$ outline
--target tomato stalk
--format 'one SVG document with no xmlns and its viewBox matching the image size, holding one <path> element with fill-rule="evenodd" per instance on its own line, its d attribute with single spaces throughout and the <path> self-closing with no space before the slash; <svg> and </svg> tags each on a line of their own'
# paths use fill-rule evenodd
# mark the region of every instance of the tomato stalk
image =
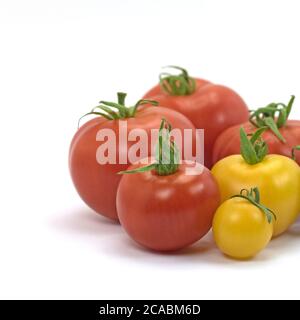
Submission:
<svg viewBox="0 0 300 320">
<path fill-rule="evenodd" d="M 242 198 L 248 201 L 252 204 L 256 206 L 258 208 L 263 211 L 263 212 L 266 216 L 269 223 L 271 223 L 273 218 L 276 220 L 276 216 L 274 212 L 270 209 L 266 207 L 262 204 L 260 202 L 260 195 L 259 190 L 256 186 L 255 188 L 251 188 L 250 191 L 246 189 L 243 189 L 241 190 L 239 195 L 235 195 L 230 198 L 235 198 L 237 197 Z"/>
<path fill-rule="evenodd" d="M 260 128 L 255 132 L 253 134 L 247 135 L 243 127 L 241 127 L 240 130 L 240 138 L 241 150 L 241 154 L 244 159 L 248 164 L 252 165 L 256 164 L 260 162 L 264 159 L 268 152 L 268 147 L 265 141 L 262 139 L 261 134 L 267 129 L 266 127 L 262 127 Z"/>
<path fill-rule="evenodd" d="M 251 114 L 249 118 L 249 122 L 253 124 L 255 127 L 259 128 L 263 127 L 267 127 L 275 134 L 278 139 L 284 143 L 286 142 L 285 138 L 280 134 L 279 128 L 283 127 L 286 123 L 290 114 L 295 98 L 296 96 L 292 95 L 287 105 L 283 103 L 270 103 L 265 107 L 259 108 L 256 110 L 251 112 Z"/>
<path fill-rule="evenodd" d="M 176 75 L 164 72 L 159 75 L 160 87 L 161 85 L 162 90 L 166 92 L 168 94 L 175 96 L 182 96 L 189 95 L 195 92 L 196 87 L 196 83 L 195 79 L 189 76 L 188 72 L 184 69 L 180 67 L 176 66 L 167 66 L 163 68 L 172 68 L 181 71 L 181 73 L 177 74 Z"/>
<path fill-rule="evenodd" d="M 145 171 L 155 170 L 156 173 L 161 176 L 171 175 L 177 171 L 179 166 L 179 153 L 175 142 L 171 139 L 170 134 L 172 128 L 170 124 L 164 119 L 162 119 L 161 124 L 159 129 L 158 142 L 156 146 L 156 150 L 155 163 L 142 167 L 131 170 L 122 171 L 117 174 L 125 174 L 147 172 Z"/>
<path fill-rule="evenodd" d="M 150 104 L 156 106 L 158 105 L 158 102 L 153 100 L 143 99 L 139 100 L 134 106 L 126 107 L 125 103 L 125 99 L 127 94 L 122 92 L 117 93 L 118 98 L 118 102 L 100 101 L 98 106 L 94 107 L 92 110 L 81 117 L 78 122 L 78 128 L 80 123 L 81 119 L 89 115 L 94 115 L 101 116 L 109 120 L 125 119 L 128 118 L 135 117 L 138 107 L 145 104 Z"/>
<path fill-rule="evenodd" d="M 296 161 L 296 158 L 295 151 L 300 151 L 300 145 L 296 145 L 298 146 L 294 146 L 292 149 L 292 159 Z"/>
</svg>

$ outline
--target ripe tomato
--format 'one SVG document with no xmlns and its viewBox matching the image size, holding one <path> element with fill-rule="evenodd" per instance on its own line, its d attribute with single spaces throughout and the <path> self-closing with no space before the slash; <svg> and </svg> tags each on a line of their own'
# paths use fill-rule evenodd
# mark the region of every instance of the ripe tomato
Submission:
<svg viewBox="0 0 300 320">
<path fill-rule="evenodd" d="M 250 202 L 247 198 L 235 197 L 225 201 L 217 210 L 213 220 L 213 234 L 217 245 L 222 252 L 234 258 L 241 259 L 246 259 L 254 256 L 264 248 L 265 248 L 271 239 L 273 231 L 273 219 L 268 219 L 266 212 L 256 205 L 253 197 Z"/>
<path fill-rule="evenodd" d="M 185 70 L 181 68 L 175 67 L 181 70 L 182 74 L 174 76 L 167 74 L 162 76 L 159 84 L 153 88 L 144 95 L 144 99 L 152 99 L 164 106 L 180 112 L 192 121 L 196 128 L 200 129 L 204 129 L 204 140 L 205 152 L 204 156 L 205 160 L 204 163 L 206 167 L 211 168 L 212 164 L 212 152 L 214 143 L 220 133 L 231 126 L 245 122 L 248 118 L 248 110 L 246 105 L 242 98 L 235 92 L 231 89 L 227 87 L 211 83 L 205 80 L 191 78 Z"/>
<path fill-rule="evenodd" d="M 117 197 L 117 209 L 121 225 L 136 242 L 150 249 L 161 251 L 167 251 L 180 249 L 193 243 L 205 235 L 211 227 L 213 215 L 219 204 L 220 198 L 218 187 L 209 170 L 198 163 L 201 170 L 195 170 L 195 162 L 190 161 L 178 162 L 176 143 L 170 139 L 170 125 L 165 126 L 168 131 L 164 132 L 165 120 L 162 120 L 159 135 L 158 151 L 156 155 L 156 161 L 151 163 L 151 159 L 147 159 L 149 166 L 134 165 L 124 172 L 118 188 Z M 196 171 L 192 173 L 187 171 L 192 168 Z M 170 157 L 168 158 L 168 151 L 170 149 Z"/>
<path fill-rule="evenodd" d="M 183 115 L 175 111 L 163 107 L 159 108 L 150 106 L 140 109 L 133 115 L 121 118 L 117 112 L 112 110 L 111 114 L 115 113 L 115 119 L 106 119 L 106 115 L 95 118 L 89 121 L 79 128 L 74 137 L 71 143 L 69 155 L 69 166 L 72 179 L 75 186 L 80 196 L 86 204 L 98 213 L 115 220 L 118 220 L 116 209 L 116 194 L 118 185 L 121 177 L 117 173 L 125 169 L 131 164 L 128 157 L 128 151 L 137 141 L 127 141 L 119 138 L 120 130 L 120 124 L 126 122 L 127 127 L 126 134 L 126 138 L 133 129 L 140 130 L 144 129 L 147 134 L 148 146 L 152 143 L 150 136 L 151 130 L 159 127 L 162 118 L 168 119 L 173 125 L 174 129 L 177 128 L 181 130 L 188 129 L 192 129 L 192 137 L 184 147 L 195 146 L 196 136 L 196 132 L 192 123 Z M 97 151 L 106 141 L 97 141 L 96 138 L 101 129 L 110 129 L 115 133 L 116 141 L 116 146 L 115 155 L 116 163 L 99 164 L 96 159 Z M 119 108 L 126 108 L 120 102 Z M 151 153 L 150 146 L 147 155 L 149 156 Z M 122 163 L 119 159 L 121 158 L 126 160 Z"/>
<path fill-rule="evenodd" d="M 278 154 L 290 157 L 292 148 L 296 145 L 300 144 L 300 120 L 288 120 L 286 116 L 285 121 L 278 125 L 276 123 L 276 119 L 273 119 L 278 130 L 280 134 L 279 137 L 269 126 L 269 129 L 263 133 L 262 137 L 268 144 L 270 154 Z M 230 155 L 240 153 L 239 133 L 240 125 L 236 125 L 226 130 L 220 134 L 215 143 L 213 150 L 213 163 L 215 163 L 221 159 Z M 263 122 L 259 125 L 252 123 L 248 121 L 242 125 L 247 133 L 253 133 L 258 127 L 267 126 L 267 124 Z M 288 105 L 283 109 L 278 109 L 279 112 L 286 109 L 290 104 L 290 108 L 294 100 L 293 95 Z M 300 153 L 296 153 L 296 161 L 300 166 Z M 266 108 L 261 108 L 256 111 L 257 114 L 264 112 Z M 288 117 L 290 111 L 286 112 Z M 274 105 L 284 105 L 280 103 Z"/>
<path fill-rule="evenodd" d="M 281 234 L 295 221 L 300 211 L 300 169 L 296 162 L 287 157 L 279 155 L 269 155 L 265 156 L 266 151 L 262 151 L 262 146 L 266 146 L 265 142 L 261 145 L 253 143 L 250 156 L 246 154 L 244 140 L 242 140 L 242 155 L 232 155 L 225 158 L 216 163 L 212 169 L 212 173 L 218 182 L 221 193 L 221 201 L 223 202 L 239 192 L 243 188 L 249 189 L 254 186 L 258 187 L 261 193 L 261 202 L 270 209 L 275 212 L 277 218 L 274 224 L 274 236 Z M 241 136 L 244 131 L 244 139 L 247 139 L 245 131 L 241 130 Z M 251 159 L 256 159 L 252 162 L 251 163 Z M 255 149 L 256 154 L 253 153 Z"/>
<path fill-rule="evenodd" d="M 187 167 L 194 166 L 194 162 L 184 162 L 179 168 L 177 172 L 169 175 L 158 175 L 154 170 L 141 173 L 131 174 L 127 174 L 123 176 L 119 185 L 117 196 L 117 210 L 121 224 L 132 239 L 144 246 L 151 249 L 160 251 L 177 250 L 194 243 L 205 235 L 211 227 L 213 215 L 219 204 L 220 199 L 218 187 L 209 170 L 205 168 L 203 172 L 199 175 L 186 175 L 185 171 Z M 133 165 L 129 170 L 142 167 L 140 165 Z"/>
</svg>

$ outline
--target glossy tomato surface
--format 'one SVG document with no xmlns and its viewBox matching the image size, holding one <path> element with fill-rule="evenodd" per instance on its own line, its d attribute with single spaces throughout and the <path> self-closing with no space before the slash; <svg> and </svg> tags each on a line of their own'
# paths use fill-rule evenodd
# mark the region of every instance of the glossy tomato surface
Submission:
<svg viewBox="0 0 300 320">
<path fill-rule="evenodd" d="M 231 198 L 224 202 L 217 210 L 213 220 L 213 234 L 217 245 L 222 252 L 231 257 L 238 259 L 245 259 L 253 257 L 264 248 L 268 244 L 272 237 L 273 231 L 273 222 L 267 220 L 267 218 L 263 211 L 245 199 L 239 198 Z"/>
<path fill-rule="evenodd" d="M 271 154 L 277 154 L 286 156 L 291 158 L 291 152 L 293 147 L 300 144 L 300 120 L 287 120 L 287 124 L 279 130 L 286 141 L 285 143 L 280 141 L 271 130 L 268 130 L 262 134 L 262 138 L 265 140 L 268 145 L 270 155 Z M 247 133 L 253 133 L 256 129 L 251 123 L 247 122 L 241 125 L 237 125 L 227 129 L 219 136 L 215 143 L 213 151 L 213 163 L 215 163 L 221 159 L 231 155 L 240 153 L 240 128 L 242 125 Z M 295 153 L 297 163 L 300 165 L 300 152 Z"/>
<path fill-rule="evenodd" d="M 218 182 L 220 189 L 222 202 L 239 193 L 241 189 L 249 189 L 255 187 L 259 189 L 260 193 L 261 203 L 273 211 L 276 215 L 276 219 L 274 222 L 274 236 L 279 235 L 288 229 L 288 228 L 296 219 L 300 212 L 300 169 L 296 162 L 287 157 L 279 155 L 267 155 L 261 162 L 252 165 L 245 162 L 241 155 L 231 155 L 217 162 L 212 169 L 212 173 Z"/>
<path fill-rule="evenodd" d="M 137 111 L 135 118 L 128 118 L 124 120 L 109 120 L 99 117 L 92 119 L 79 128 L 71 143 L 69 155 L 69 166 L 72 179 L 78 193 L 86 204 L 98 213 L 115 220 L 118 220 L 116 209 L 116 192 L 121 176 L 117 174 L 119 171 L 126 170 L 130 164 L 128 158 L 128 151 L 137 141 L 119 140 L 119 121 L 125 121 L 127 126 L 127 134 L 131 132 L 134 128 L 136 134 L 143 129 L 147 133 L 148 145 L 155 142 L 150 140 L 151 134 L 151 129 L 158 129 L 162 118 L 166 119 L 171 123 L 173 128 L 182 130 L 187 129 L 192 129 L 193 139 L 189 139 L 184 147 L 195 147 L 196 135 L 195 129 L 191 121 L 181 114 L 175 111 L 166 108 L 148 107 Z M 111 129 L 116 137 L 115 163 L 98 164 L 96 157 L 97 150 L 105 141 L 97 141 L 97 135 L 101 129 Z M 149 146 L 147 154 L 150 155 L 151 149 Z M 120 163 L 120 157 L 126 160 Z"/>
<path fill-rule="evenodd" d="M 212 156 L 213 146 L 218 136 L 226 129 L 234 125 L 246 122 L 249 116 L 247 106 L 241 97 L 231 89 L 221 85 L 217 85 L 201 79 L 196 79 L 196 88 L 195 92 L 189 95 L 179 96 L 170 95 L 164 92 L 159 85 L 152 88 L 149 92 L 145 94 L 144 98 L 158 101 L 163 106 L 178 111 L 188 117 L 198 129 L 204 129 L 204 141 L 205 151 L 204 155 L 206 167 L 211 168 L 212 164 Z"/>
<path fill-rule="evenodd" d="M 154 170 L 142 173 L 124 174 L 119 185 L 117 196 L 117 208 L 120 222 L 130 236 L 130 237 L 143 246 L 158 251 L 165 251 L 181 249 L 193 243 L 203 237 L 211 228 L 213 216 L 220 202 L 220 197 L 218 187 L 215 180 L 208 169 L 204 168 L 202 173 L 197 175 L 187 175 L 185 170 L 195 164 L 186 162 L 179 166 L 179 170 L 173 174 L 165 176 L 159 176 Z M 134 165 L 130 168 L 140 167 L 140 165 Z"/>
</svg>

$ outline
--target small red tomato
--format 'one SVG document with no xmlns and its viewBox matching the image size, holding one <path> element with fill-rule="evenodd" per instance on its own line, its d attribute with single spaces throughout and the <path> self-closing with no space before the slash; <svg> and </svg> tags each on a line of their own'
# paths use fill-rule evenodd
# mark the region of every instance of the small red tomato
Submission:
<svg viewBox="0 0 300 320">
<path fill-rule="evenodd" d="M 249 134 L 254 133 L 258 128 L 265 127 L 267 129 L 262 135 L 268 146 L 269 154 L 277 154 L 289 157 L 291 156 L 291 152 L 293 147 L 300 144 L 300 120 L 289 120 L 288 117 L 290 113 L 294 99 L 293 95 L 287 105 L 280 103 L 272 103 L 265 107 L 252 112 L 250 120 L 243 124 L 242 125 L 248 135 Z M 213 162 L 214 164 L 227 156 L 240 153 L 240 129 L 241 125 L 236 125 L 224 131 L 218 138 L 215 143 L 213 151 Z M 300 153 L 295 153 L 295 159 L 300 166 Z"/>
<path fill-rule="evenodd" d="M 153 88 L 144 95 L 144 99 L 152 99 L 158 102 L 165 107 L 178 111 L 183 114 L 192 121 L 196 129 L 204 129 L 204 144 L 205 148 L 204 161 L 206 167 L 212 168 L 212 156 L 213 146 L 218 136 L 226 129 L 234 125 L 244 123 L 248 118 L 248 110 L 246 104 L 240 96 L 230 88 L 220 85 L 214 84 L 202 79 L 191 78 L 188 74 L 186 70 L 178 67 L 173 67 L 181 70 L 182 73 L 178 75 L 161 74 L 160 83 Z"/>
<path fill-rule="evenodd" d="M 119 171 L 126 170 L 131 163 L 128 155 L 130 148 L 138 141 L 127 141 L 129 134 L 143 130 L 147 135 L 147 156 L 151 156 L 151 130 L 159 127 L 162 118 L 165 118 L 172 122 L 174 127 L 178 129 L 183 133 L 183 129 L 191 129 L 192 133 L 192 137 L 183 148 L 195 148 L 196 138 L 196 131 L 192 123 L 183 115 L 167 108 L 161 108 L 148 106 L 144 108 L 138 109 L 133 113 L 133 107 L 129 108 L 124 106 L 124 94 L 119 94 L 119 103 L 114 103 L 119 110 L 115 108 L 108 109 L 108 105 L 113 103 L 106 103 L 103 108 L 110 113 L 104 113 L 104 110 L 97 108 L 94 113 L 102 116 L 92 119 L 79 128 L 71 143 L 69 154 L 69 166 L 72 179 L 75 186 L 80 196 L 86 204 L 98 213 L 115 220 L 118 220 L 116 209 L 116 195 L 117 189 L 121 176 L 117 174 Z M 116 147 L 112 150 L 114 153 L 115 163 L 110 163 L 100 164 L 97 160 L 97 152 L 107 141 L 98 139 L 98 134 L 103 129 L 113 131 L 116 141 Z M 120 138 L 120 124 L 126 124 L 126 135 L 125 140 Z M 150 101 L 140 101 L 141 105 Z"/>
<path fill-rule="evenodd" d="M 117 198 L 117 209 L 120 222 L 131 238 L 143 246 L 158 251 L 168 251 L 181 249 L 195 242 L 204 236 L 211 229 L 213 216 L 220 202 L 220 196 L 217 183 L 208 169 L 199 164 L 203 171 L 193 175 L 187 173 L 188 170 L 195 166 L 195 162 L 185 161 L 181 164 L 177 165 L 171 164 L 169 165 L 161 164 L 157 158 L 157 162 L 145 168 L 140 164 L 136 164 L 130 167 L 127 172 L 123 176 L 118 187 Z"/>
</svg>

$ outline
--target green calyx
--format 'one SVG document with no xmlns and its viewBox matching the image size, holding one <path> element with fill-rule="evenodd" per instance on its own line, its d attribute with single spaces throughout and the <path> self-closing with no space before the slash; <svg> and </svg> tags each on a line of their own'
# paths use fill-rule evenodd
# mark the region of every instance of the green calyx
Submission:
<svg viewBox="0 0 300 320">
<path fill-rule="evenodd" d="M 101 116 L 109 120 L 123 119 L 133 117 L 135 117 L 138 107 L 145 104 L 150 104 L 155 106 L 159 105 L 157 101 L 144 99 L 139 100 L 135 105 L 130 107 L 126 107 L 125 104 L 126 93 L 119 92 L 117 93 L 118 99 L 118 103 L 105 101 L 100 101 L 98 106 L 94 107 L 91 111 L 82 116 L 79 120 L 78 125 L 79 126 L 81 119 L 86 116 L 91 115 L 96 115 Z"/>
<path fill-rule="evenodd" d="M 180 73 L 176 75 L 164 72 L 160 74 L 159 79 L 160 85 L 163 91 L 170 95 L 177 96 L 183 96 L 193 94 L 196 88 L 196 83 L 195 79 L 189 76 L 188 72 L 184 69 L 180 67 L 176 66 L 167 66 L 163 68 L 170 68 L 175 69 L 181 71 Z"/>
<path fill-rule="evenodd" d="M 256 164 L 260 162 L 264 159 L 268 152 L 268 147 L 266 143 L 262 138 L 261 135 L 267 128 L 268 127 L 262 127 L 260 128 L 255 132 L 253 134 L 247 135 L 243 127 L 241 127 L 240 130 L 240 136 L 241 154 L 244 159 L 248 164 L 252 165 Z"/>
<path fill-rule="evenodd" d="M 269 223 L 271 223 L 273 219 L 276 220 L 276 216 L 274 212 L 273 211 L 262 204 L 260 202 L 260 195 L 259 190 L 256 186 L 255 188 L 251 188 L 250 191 L 246 189 L 243 189 L 241 190 L 239 195 L 235 195 L 230 198 L 235 198 L 237 197 L 242 198 L 248 201 L 252 204 L 254 205 L 262 211 L 266 216 Z"/>
<path fill-rule="evenodd" d="M 179 164 L 179 153 L 176 145 L 170 136 L 171 129 L 171 125 L 164 119 L 162 119 L 161 124 L 159 130 L 158 138 L 158 142 L 156 145 L 156 151 L 155 162 L 149 165 L 131 170 L 122 171 L 117 174 L 123 174 L 140 173 L 152 170 L 155 170 L 157 174 L 161 176 L 170 175 L 174 173 L 178 170 Z"/>
<path fill-rule="evenodd" d="M 294 146 L 292 149 L 292 159 L 296 161 L 296 157 L 295 153 L 296 151 L 300 151 L 300 145 L 296 145 L 298 146 Z"/>
<path fill-rule="evenodd" d="M 249 120 L 255 127 L 259 128 L 264 127 L 268 127 L 276 136 L 281 142 L 285 143 L 286 141 L 278 129 L 285 125 L 287 121 L 292 108 L 293 103 L 296 97 L 292 95 L 287 105 L 283 103 L 270 103 L 265 107 L 259 108 L 256 110 L 251 112 Z"/>
</svg>

